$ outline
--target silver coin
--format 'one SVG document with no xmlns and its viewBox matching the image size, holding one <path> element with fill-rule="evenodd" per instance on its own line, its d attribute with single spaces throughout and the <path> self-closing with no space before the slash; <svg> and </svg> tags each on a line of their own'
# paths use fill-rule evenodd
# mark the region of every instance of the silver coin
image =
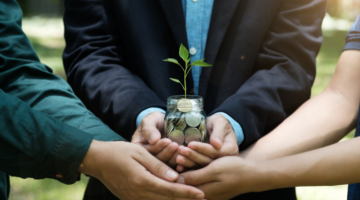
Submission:
<svg viewBox="0 0 360 200">
<path fill-rule="evenodd" d="M 185 139 L 184 136 L 183 132 L 178 130 L 176 130 L 172 131 L 172 132 L 168 134 L 168 138 L 172 141 L 178 143 L 180 145 L 182 145 L 183 144 Z"/>
<path fill-rule="evenodd" d="M 185 118 L 185 114 L 181 114 L 179 117 L 179 118 L 173 120 L 173 123 L 176 129 L 180 130 L 184 130 L 187 126 Z"/>
<path fill-rule="evenodd" d="M 188 128 L 185 132 L 185 142 L 188 144 L 193 141 L 201 142 L 202 136 L 202 135 L 198 129 L 194 128 Z"/>
<path fill-rule="evenodd" d="M 190 112 L 192 109 L 192 104 L 191 100 L 187 99 L 180 99 L 177 104 L 177 109 L 182 112 Z"/>
<path fill-rule="evenodd" d="M 181 113 L 179 112 L 171 112 L 173 113 L 169 113 L 166 118 L 165 123 L 166 127 L 165 128 L 167 134 L 171 133 L 176 127 L 177 126 L 181 127 Z"/>
<path fill-rule="evenodd" d="M 186 114 L 185 119 L 187 124 L 192 127 L 196 127 L 199 126 L 202 120 L 202 115 L 200 113 L 196 112 L 190 112 Z"/>
<path fill-rule="evenodd" d="M 174 125 L 168 120 L 166 120 L 165 123 L 165 129 L 166 135 L 167 135 L 173 131 L 174 129 Z"/>
<path fill-rule="evenodd" d="M 202 142 L 206 142 L 206 119 L 203 118 L 200 124 L 199 129 L 200 132 L 202 136 L 201 141 Z"/>
</svg>

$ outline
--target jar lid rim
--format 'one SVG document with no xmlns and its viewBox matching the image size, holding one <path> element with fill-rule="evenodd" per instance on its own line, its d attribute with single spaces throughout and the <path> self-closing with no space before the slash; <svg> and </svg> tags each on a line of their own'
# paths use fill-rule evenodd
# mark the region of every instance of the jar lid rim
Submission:
<svg viewBox="0 0 360 200">
<path fill-rule="evenodd" d="M 186 95 L 186 99 L 192 100 L 196 100 L 198 99 L 202 100 L 203 98 L 202 96 L 198 95 Z M 169 95 L 168 100 L 176 100 L 185 98 L 185 95 L 172 95 L 174 96 L 170 96 Z"/>
</svg>

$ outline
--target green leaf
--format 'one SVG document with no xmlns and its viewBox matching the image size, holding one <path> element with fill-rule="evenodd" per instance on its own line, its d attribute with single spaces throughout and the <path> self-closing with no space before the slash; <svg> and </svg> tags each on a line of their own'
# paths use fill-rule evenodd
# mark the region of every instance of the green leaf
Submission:
<svg viewBox="0 0 360 200">
<path fill-rule="evenodd" d="M 198 60 L 191 63 L 191 66 L 195 66 L 195 65 L 203 67 L 211 67 L 212 65 L 205 62 L 204 63 L 204 59 L 200 60 Z"/>
<path fill-rule="evenodd" d="M 174 81 L 174 82 L 182 84 L 178 79 L 170 78 L 170 80 Z"/>
<path fill-rule="evenodd" d="M 179 64 L 179 63 L 176 59 L 170 58 L 164 60 L 162 61 L 174 63 L 175 64 Z"/>
<path fill-rule="evenodd" d="M 179 52 L 179 56 L 186 62 L 188 59 L 189 61 L 189 52 L 183 44 L 181 44 Z"/>
</svg>

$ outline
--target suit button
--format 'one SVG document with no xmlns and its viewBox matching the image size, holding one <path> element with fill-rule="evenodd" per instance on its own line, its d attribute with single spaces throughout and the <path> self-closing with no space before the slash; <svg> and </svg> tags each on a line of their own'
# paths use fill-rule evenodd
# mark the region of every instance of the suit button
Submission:
<svg viewBox="0 0 360 200">
<path fill-rule="evenodd" d="M 61 174 L 56 174 L 56 176 L 55 174 L 56 178 L 61 179 L 63 178 L 63 175 Z"/>
<path fill-rule="evenodd" d="M 195 3 L 199 0 L 191 0 Z"/>
<path fill-rule="evenodd" d="M 197 51 L 196 48 L 192 47 L 191 47 L 189 52 L 191 55 L 195 55 Z"/>
</svg>

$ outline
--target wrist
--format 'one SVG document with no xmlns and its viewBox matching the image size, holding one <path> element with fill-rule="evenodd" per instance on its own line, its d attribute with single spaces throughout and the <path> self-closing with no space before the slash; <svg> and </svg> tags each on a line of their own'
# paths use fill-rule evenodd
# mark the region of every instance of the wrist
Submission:
<svg viewBox="0 0 360 200">
<path fill-rule="evenodd" d="M 265 191 L 275 189 L 291 187 L 292 186 L 288 183 L 291 179 L 291 178 L 290 174 L 287 174 L 285 166 L 287 165 L 284 163 L 279 162 L 275 160 L 272 160 L 268 161 L 262 161 L 257 163 L 257 170 L 260 175 L 260 177 L 262 177 L 260 188 L 261 188 L 261 191 Z"/>
<path fill-rule="evenodd" d="M 94 140 L 93 140 L 86 155 L 85 156 L 79 168 L 78 167 L 78 172 L 92 176 L 98 178 L 100 174 L 100 169 L 102 161 L 101 162 L 103 151 L 109 146 L 104 144 L 106 142 L 102 142 Z"/>
</svg>

